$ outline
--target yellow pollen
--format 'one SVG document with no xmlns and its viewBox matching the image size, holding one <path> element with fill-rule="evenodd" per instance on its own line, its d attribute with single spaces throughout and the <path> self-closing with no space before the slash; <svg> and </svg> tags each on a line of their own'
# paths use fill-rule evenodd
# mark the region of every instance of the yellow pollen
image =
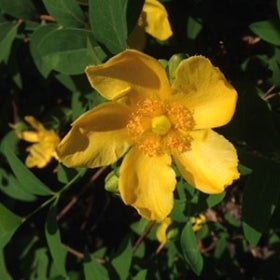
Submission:
<svg viewBox="0 0 280 280">
<path fill-rule="evenodd" d="M 157 134 L 160 135 L 164 135 L 168 133 L 172 125 L 171 124 L 170 120 L 164 115 L 159 115 L 161 116 L 157 116 L 153 118 L 152 119 L 152 131 Z"/>
</svg>

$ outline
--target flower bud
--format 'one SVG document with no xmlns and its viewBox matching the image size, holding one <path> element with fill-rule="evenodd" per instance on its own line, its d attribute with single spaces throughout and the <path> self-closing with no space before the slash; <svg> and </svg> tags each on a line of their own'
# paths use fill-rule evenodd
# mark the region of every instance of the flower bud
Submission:
<svg viewBox="0 0 280 280">
<path fill-rule="evenodd" d="M 180 54 L 176 54 L 172 55 L 170 59 L 169 58 L 168 67 L 168 73 L 171 84 L 172 84 L 175 78 L 175 76 L 176 70 L 181 61 L 187 58 L 188 56 L 188 55 L 181 53 Z"/>
<path fill-rule="evenodd" d="M 119 193 L 118 192 L 119 186 L 118 188 L 119 182 L 119 177 L 118 172 L 117 172 L 114 170 L 108 174 L 105 179 L 105 190 L 109 192 L 115 193 Z"/>
</svg>

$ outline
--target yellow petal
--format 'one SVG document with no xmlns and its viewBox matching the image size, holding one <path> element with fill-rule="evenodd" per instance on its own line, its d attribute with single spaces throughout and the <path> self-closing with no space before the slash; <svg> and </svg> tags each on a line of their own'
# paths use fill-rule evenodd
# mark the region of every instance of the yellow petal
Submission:
<svg viewBox="0 0 280 280">
<path fill-rule="evenodd" d="M 171 218 L 168 217 L 164 219 L 159 226 L 156 232 L 156 236 L 158 240 L 161 244 L 165 244 L 168 240 L 167 235 L 167 230 L 170 225 L 172 221 L 171 222 Z"/>
<path fill-rule="evenodd" d="M 197 129 L 212 128 L 224 125 L 230 121 L 233 115 L 235 109 L 237 98 L 237 92 L 227 81 L 222 72 L 216 67 L 214 67 L 208 59 L 202 56 L 194 56 L 180 62 L 176 72 L 176 78 L 173 87 L 175 94 L 174 98 L 178 100 L 182 105 L 182 103 L 194 112 L 194 118 Z"/>
<path fill-rule="evenodd" d="M 81 166 L 91 168 L 108 165 L 114 163 L 126 152 L 130 145 L 126 127 L 127 122 L 130 111 L 127 107 L 121 104 L 111 102 L 100 105 L 84 114 L 74 122 L 70 131 L 59 144 L 57 148 L 58 157 L 66 166 L 70 167 Z"/>
<path fill-rule="evenodd" d="M 27 150 L 29 153 L 26 159 L 25 163 L 28 168 L 38 167 L 39 168 L 43 168 L 51 161 L 55 147 L 52 145 L 39 143 L 37 144 L 31 145 L 31 146 L 27 148 Z"/>
<path fill-rule="evenodd" d="M 87 76 L 92 87 L 96 89 L 103 97 L 110 100 L 114 100 L 129 95 L 133 101 L 139 98 L 157 96 L 164 99 L 170 95 L 170 88 L 168 79 L 164 69 L 157 60 L 145 54 L 135 50 L 129 49 L 113 57 L 103 64 L 98 66 L 88 66 L 86 69 Z"/>
<path fill-rule="evenodd" d="M 155 38 L 162 41 L 166 40 L 170 37 L 172 36 L 172 32 L 170 24 L 168 18 L 168 14 L 164 6 L 157 0 L 146 0 L 144 4 L 142 13 L 138 22 L 139 25 L 144 28 L 146 32 Z"/>
<path fill-rule="evenodd" d="M 210 194 L 219 193 L 223 192 L 226 186 L 231 185 L 234 180 L 240 177 L 237 169 L 238 161 L 236 150 L 232 144 L 222 136 L 212 130 L 197 131 L 192 134 L 193 140 L 191 150 L 187 152 L 179 154 L 179 153 L 174 154 L 174 158 L 177 165 L 184 178 L 193 186 L 203 192 Z"/>
<path fill-rule="evenodd" d="M 138 211 L 141 216 L 147 219 L 157 221 L 161 221 L 167 217 L 173 208 L 173 193 L 176 183 L 175 173 L 171 166 L 171 160 L 170 156 L 166 155 L 158 157 L 151 157 L 147 156 L 142 152 L 136 148 L 132 148 L 125 157 L 120 168 L 120 173 L 119 190 L 124 203 L 133 206 Z"/>
<path fill-rule="evenodd" d="M 38 132 L 32 131 L 21 131 L 23 132 L 18 132 L 17 134 L 18 138 L 28 142 L 34 143 L 39 142 L 40 136 Z"/>
<path fill-rule="evenodd" d="M 29 125 L 33 128 L 38 131 L 44 131 L 45 129 L 45 128 L 42 123 L 41 123 L 32 116 L 25 116 L 24 118 L 27 123 L 29 123 Z"/>
</svg>

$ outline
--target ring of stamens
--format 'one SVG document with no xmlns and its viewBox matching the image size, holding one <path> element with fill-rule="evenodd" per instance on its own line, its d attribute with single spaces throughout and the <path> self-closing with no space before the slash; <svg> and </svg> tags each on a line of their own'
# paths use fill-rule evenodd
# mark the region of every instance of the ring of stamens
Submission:
<svg viewBox="0 0 280 280">
<path fill-rule="evenodd" d="M 189 132 L 193 129 L 194 125 L 193 113 L 183 105 L 175 103 L 165 103 L 157 99 L 146 99 L 138 103 L 135 112 L 130 117 L 130 119 L 127 125 L 128 133 L 134 141 L 138 148 L 142 150 L 149 156 L 159 156 L 165 153 L 169 153 L 174 150 L 180 153 L 190 150 L 192 139 Z"/>
</svg>

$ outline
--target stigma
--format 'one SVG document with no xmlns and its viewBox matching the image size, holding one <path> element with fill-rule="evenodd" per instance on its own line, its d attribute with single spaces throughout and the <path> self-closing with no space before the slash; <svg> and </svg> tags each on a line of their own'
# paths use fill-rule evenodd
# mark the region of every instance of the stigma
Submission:
<svg viewBox="0 0 280 280">
<path fill-rule="evenodd" d="M 181 153 L 185 152 L 191 149 L 192 138 L 190 134 L 194 127 L 193 113 L 187 108 L 181 104 L 168 102 L 157 99 L 153 99 L 147 98 L 137 104 L 135 110 L 131 115 L 127 125 L 127 129 L 130 136 L 139 149 L 149 156 L 160 156 L 167 153 L 169 154 L 175 151 Z"/>
</svg>

